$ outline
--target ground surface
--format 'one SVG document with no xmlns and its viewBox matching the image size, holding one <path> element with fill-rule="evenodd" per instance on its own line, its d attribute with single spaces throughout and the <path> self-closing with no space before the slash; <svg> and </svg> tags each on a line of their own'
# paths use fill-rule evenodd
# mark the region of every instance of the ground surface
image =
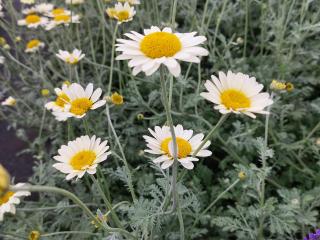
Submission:
<svg viewBox="0 0 320 240">
<path fill-rule="evenodd" d="M 26 154 L 18 155 L 16 154 L 23 150 L 27 147 L 25 143 L 17 138 L 13 130 L 8 131 L 7 126 L 4 122 L 0 122 L 0 163 L 10 172 L 11 176 L 15 177 L 15 182 L 27 182 L 28 177 L 32 175 L 32 168 L 33 160 L 32 156 Z"/>
</svg>

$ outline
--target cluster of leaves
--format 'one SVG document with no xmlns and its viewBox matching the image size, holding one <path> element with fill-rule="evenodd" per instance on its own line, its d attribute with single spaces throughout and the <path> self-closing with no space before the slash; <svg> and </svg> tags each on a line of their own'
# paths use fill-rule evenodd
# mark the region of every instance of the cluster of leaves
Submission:
<svg viewBox="0 0 320 240">
<path fill-rule="evenodd" d="M 265 118 L 260 116 L 254 120 L 241 116 L 231 116 L 215 136 L 211 148 L 213 156 L 200 163 L 178 183 L 178 188 L 187 239 L 258 239 L 262 232 L 266 239 L 301 239 L 309 230 L 318 227 L 320 200 L 319 191 L 320 173 L 320 148 L 315 141 L 319 137 L 320 99 L 319 61 L 320 51 L 320 9 L 318 0 L 283 0 L 209 1 L 186 0 L 178 2 L 176 21 L 180 32 L 197 31 L 209 38 L 207 44 L 210 54 L 199 66 L 184 64 L 182 77 L 173 80 L 172 108 L 174 121 L 198 132 L 207 132 L 217 121 L 219 114 L 199 96 L 204 80 L 220 71 L 240 71 L 254 76 L 267 87 L 273 78 L 292 82 L 296 88 L 292 92 L 276 94 L 269 121 L 267 142 L 265 136 Z M 89 0 L 84 4 L 72 9 L 85 15 L 80 24 L 51 31 L 27 30 L 14 24 L 22 15 L 19 9 L 13 9 L 9 1 L 5 3 L 7 14 L 1 25 L 8 35 L 7 40 L 12 47 L 11 51 L 1 49 L 6 59 L 0 78 L 0 98 L 13 94 L 19 100 L 16 109 L 0 109 L 0 114 L 16 131 L 18 136 L 30 144 L 29 150 L 35 157 L 34 173 L 29 183 L 61 187 L 73 192 L 92 209 L 105 213 L 106 209 L 95 186 L 86 178 L 80 181 L 66 182 L 63 175 L 52 168 L 52 159 L 60 145 L 85 132 L 81 122 L 74 120 L 66 124 L 56 121 L 42 109 L 47 100 L 40 95 L 41 88 L 53 89 L 69 78 L 69 69 L 56 59 L 55 54 L 59 49 L 71 50 L 76 47 L 85 51 L 87 60 L 80 62 L 79 75 L 83 85 L 93 81 L 98 86 L 107 89 L 114 22 L 104 17 L 100 7 L 106 2 Z M 115 154 L 102 166 L 100 175 L 104 176 L 103 186 L 109 199 L 115 204 L 123 202 L 117 209 L 124 224 L 142 239 L 179 239 L 179 226 L 177 214 L 171 211 L 170 192 L 170 175 L 168 171 L 162 171 L 141 151 L 146 147 L 141 136 L 147 132 L 147 128 L 164 124 L 165 115 L 160 98 L 158 73 L 148 78 L 140 76 L 134 78 L 125 63 L 115 62 L 113 89 L 119 91 L 125 98 L 125 105 L 110 108 L 113 122 L 133 172 L 133 181 L 139 200 L 132 204 L 127 187 L 127 173 Z M 1 234 L 15 235 L 19 239 L 24 239 L 31 230 L 38 230 L 52 239 L 122 239 L 119 234 L 107 234 L 95 228 L 79 209 L 63 197 L 50 194 L 39 194 L 36 198 L 20 205 L 15 216 L 7 216 L 0 227 Z M 139 31 L 152 25 L 166 25 L 170 20 L 171 0 L 142 0 L 133 21 L 120 26 L 120 34 L 134 29 Z M 114 153 L 118 152 L 103 111 L 95 111 L 87 118 L 90 132 L 109 140 Z M 46 41 L 47 47 L 41 54 L 28 55 L 24 53 L 24 43 L 33 36 Z M 204 210 L 227 188 L 237 180 L 240 170 L 246 173 L 246 179 L 239 182 L 204 214 Z M 27 133 L 30 129 L 39 135 L 32 140 Z M 22 36 L 23 43 L 14 43 L 15 36 Z M 139 113 L 145 114 L 143 120 L 136 119 Z M 59 6 L 63 1 L 50 1 Z M 12 60 L 17 58 L 22 64 L 18 64 Z"/>
</svg>

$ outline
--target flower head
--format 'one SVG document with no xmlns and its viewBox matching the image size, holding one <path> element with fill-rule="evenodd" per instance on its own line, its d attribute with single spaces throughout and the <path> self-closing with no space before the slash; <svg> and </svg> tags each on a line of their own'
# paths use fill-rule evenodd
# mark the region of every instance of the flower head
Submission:
<svg viewBox="0 0 320 240">
<path fill-rule="evenodd" d="M 26 46 L 25 52 L 27 53 L 31 53 L 35 52 L 41 48 L 42 48 L 46 45 L 44 43 L 37 39 L 33 39 L 29 41 Z"/>
<path fill-rule="evenodd" d="M 202 92 L 201 96 L 217 105 L 213 108 L 219 110 L 221 114 L 234 113 L 238 114 L 242 113 L 254 118 L 256 117 L 254 113 L 267 114 L 269 113 L 263 109 L 273 103 L 273 102 L 268 93 L 261 93 L 262 88 L 263 90 L 263 85 L 258 83 L 255 78 L 241 73 L 233 73 L 229 70 L 226 76 L 223 72 L 219 72 L 219 80 L 216 76 L 211 76 L 212 80 L 206 80 L 205 87 L 208 92 Z"/>
<path fill-rule="evenodd" d="M 281 91 L 286 89 L 286 84 L 282 82 L 278 81 L 274 79 L 274 81 L 273 79 L 270 85 L 270 89 L 274 90 L 278 90 Z"/>
<path fill-rule="evenodd" d="M 48 19 L 37 14 L 28 14 L 24 19 L 18 20 L 18 25 L 21 26 L 25 26 L 25 25 L 29 28 L 36 28 L 40 26 L 44 26 L 48 23 Z"/>
<path fill-rule="evenodd" d="M 28 238 L 28 240 L 39 240 L 41 235 L 39 231 L 34 230 L 30 232 Z"/>
<path fill-rule="evenodd" d="M 62 89 L 59 88 L 55 88 L 54 90 L 57 96 L 55 100 L 56 101 L 53 101 L 49 102 L 45 105 L 46 109 L 56 111 L 64 111 L 65 107 L 66 104 L 70 102 L 70 98 L 68 97 L 66 93 L 68 86 L 65 84 L 63 84 Z"/>
<path fill-rule="evenodd" d="M 304 238 L 304 240 L 320 240 L 320 229 L 317 229 L 315 233 L 309 233 L 307 237 Z"/>
<path fill-rule="evenodd" d="M 2 197 L 6 192 L 9 188 L 10 182 L 10 176 L 6 169 L 0 164 L 0 197 Z"/>
<path fill-rule="evenodd" d="M 184 130 L 182 125 L 177 125 L 174 129 L 176 135 L 177 151 L 177 157 L 182 166 L 188 169 L 193 169 L 194 166 L 193 161 L 198 161 L 198 157 L 206 157 L 212 155 L 211 151 L 207 150 L 210 145 L 210 141 L 206 142 L 206 143 L 195 156 L 193 156 L 194 152 L 202 142 L 204 135 L 201 133 L 193 136 L 193 130 Z M 148 129 L 152 136 L 152 137 L 145 135 L 143 137 L 147 143 L 147 147 L 150 148 L 144 151 L 146 152 L 160 156 L 153 160 L 154 163 L 162 163 L 160 168 L 165 169 L 169 167 L 173 164 L 173 143 L 171 135 L 170 128 L 167 126 L 160 127 L 156 126 L 154 130 Z"/>
<path fill-rule="evenodd" d="M 15 214 L 16 210 L 15 205 L 19 204 L 20 202 L 20 197 L 25 196 L 29 196 L 30 194 L 30 192 L 26 191 L 19 191 L 15 192 L 11 191 L 7 191 L 1 198 L 0 196 L 0 221 L 3 221 L 4 215 L 6 213 L 10 213 Z M 20 183 L 18 184 L 16 184 L 15 187 L 21 187 L 25 184 Z"/>
<path fill-rule="evenodd" d="M 119 23 L 131 21 L 136 13 L 133 6 L 132 8 L 129 4 L 130 3 L 125 3 L 123 6 L 121 3 L 117 3 L 114 8 L 108 8 L 106 11 L 109 17 L 116 19 Z"/>
<path fill-rule="evenodd" d="M 116 50 L 123 53 L 117 57 L 117 60 L 129 60 L 129 67 L 133 67 L 133 75 L 136 75 L 142 71 L 148 76 L 157 71 L 161 64 L 163 64 L 167 67 L 171 74 L 176 77 L 180 75 L 181 71 L 181 67 L 177 60 L 199 63 L 201 59 L 198 57 L 208 55 L 208 50 L 198 46 L 206 41 L 206 37 L 202 36 L 195 36 L 197 32 L 185 33 L 173 33 L 171 28 L 166 27 L 162 30 L 154 26 L 149 29 L 144 30 L 144 35 L 141 34 L 134 31 L 124 34 L 131 40 L 121 39 L 116 40 L 118 41 Z"/>
<path fill-rule="evenodd" d="M 82 118 L 86 115 L 89 110 L 94 110 L 106 104 L 106 100 L 99 100 L 100 96 L 101 96 L 102 92 L 101 88 L 97 88 L 94 92 L 93 89 L 93 84 L 91 83 L 87 85 L 85 90 L 80 84 L 74 83 L 67 87 L 63 88 L 62 90 L 64 94 L 64 99 L 62 99 L 61 105 L 63 105 L 63 110 L 59 109 L 53 109 L 53 113 L 58 121 L 64 121 L 71 117 Z"/>
<path fill-rule="evenodd" d="M 10 96 L 11 97 L 9 97 L 2 102 L 1 105 L 6 106 L 15 106 L 17 101 L 16 100 L 16 99 Z"/>
<path fill-rule="evenodd" d="M 124 101 L 123 98 L 124 97 L 116 92 L 112 94 L 111 97 L 111 102 L 116 105 L 122 105 Z"/>
<path fill-rule="evenodd" d="M 59 50 L 59 53 L 55 55 L 65 62 L 69 64 L 74 65 L 78 63 L 79 61 L 85 57 L 85 53 L 84 55 L 81 50 L 75 49 L 74 49 L 72 53 L 71 53 L 67 51 Z"/>
<path fill-rule="evenodd" d="M 70 23 L 80 23 L 80 15 L 74 14 L 69 14 L 72 12 L 68 11 L 65 11 L 64 9 L 64 13 L 60 12 L 60 15 L 58 11 L 54 14 L 56 15 L 52 15 L 51 14 L 52 18 L 48 24 L 47 24 L 45 29 L 48 30 L 50 30 L 60 25 L 69 26 Z"/>
<path fill-rule="evenodd" d="M 67 174 L 66 179 L 69 180 L 75 177 L 82 178 L 86 172 L 90 174 L 95 174 L 98 164 L 106 160 L 111 153 L 109 150 L 108 141 L 101 142 L 101 139 L 94 136 L 90 138 L 89 136 L 83 136 L 78 138 L 73 141 L 68 142 L 68 145 L 63 145 L 58 151 L 59 155 L 55 156 L 54 159 L 59 162 L 52 166 L 63 173 Z"/>
<path fill-rule="evenodd" d="M 46 97 L 50 95 L 50 90 L 48 89 L 41 89 L 41 95 L 45 97 Z"/>
</svg>

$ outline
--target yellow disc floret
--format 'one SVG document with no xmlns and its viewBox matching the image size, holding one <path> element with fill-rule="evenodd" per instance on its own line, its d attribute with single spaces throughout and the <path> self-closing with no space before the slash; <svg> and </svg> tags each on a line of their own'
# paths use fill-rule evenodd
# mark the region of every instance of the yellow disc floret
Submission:
<svg viewBox="0 0 320 240">
<path fill-rule="evenodd" d="M 54 17 L 54 21 L 57 22 L 62 22 L 67 23 L 71 21 L 71 17 L 68 15 L 58 15 Z"/>
<path fill-rule="evenodd" d="M 129 12 L 124 10 L 125 11 L 120 11 L 116 13 L 116 15 L 119 22 L 120 20 L 120 22 L 128 20 L 130 16 Z"/>
<path fill-rule="evenodd" d="M 38 47 L 41 43 L 38 39 L 34 39 L 30 41 L 27 43 L 26 49 L 27 48 L 28 49 L 32 49 Z"/>
<path fill-rule="evenodd" d="M 148 57 L 153 59 L 157 58 L 166 57 L 171 57 L 173 56 L 181 50 L 182 46 L 180 39 L 174 34 L 165 32 L 156 32 L 145 36 L 141 42 L 140 45 L 140 50 Z"/>
<path fill-rule="evenodd" d="M 186 140 L 182 138 L 177 137 L 176 139 L 178 150 L 178 158 L 184 158 L 188 156 L 192 151 L 192 147 L 190 143 Z M 169 144 L 172 140 L 172 138 L 170 137 L 165 139 L 164 139 L 161 144 L 161 150 L 167 154 L 168 156 L 172 157 L 169 151 Z"/>
<path fill-rule="evenodd" d="M 28 15 L 25 19 L 26 23 L 29 24 L 33 24 L 37 23 L 41 21 L 41 19 L 38 15 L 34 14 L 30 14 L 32 15 Z"/>
<path fill-rule="evenodd" d="M 64 107 L 66 103 L 68 103 L 70 100 L 68 96 L 64 93 L 61 93 L 61 95 L 60 93 L 56 99 L 55 104 L 60 107 Z"/>
<path fill-rule="evenodd" d="M 96 154 L 94 151 L 88 150 L 84 150 L 79 152 L 72 157 L 70 161 L 70 164 L 74 170 L 82 170 L 89 166 L 91 166 L 96 158 Z"/>
<path fill-rule="evenodd" d="M 124 97 L 116 92 L 112 94 L 111 98 L 111 102 L 116 105 L 122 105 L 124 101 L 123 98 Z"/>
<path fill-rule="evenodd" d="M 86 98 L 79 98 L 72 101 L 71 104 L 70 112 L 76 115 L 80 116 L 84 114 L 92 107 L 93 103 L 90 99 Z"/>
<path fill-rule="evenodd" d="M 10 191 L 6 192 L 0 199 L 0 206 L 6 203 L 10 200 L 11 196 L 15 195 L 14 194 L 14 192 Z"/>
<path fill-rule="evenodd" d="M 241 109 L 249 108 L 251 106 L 251 102 L 249 98 L 241 91 L 234 89 L 229 89 L 222 92 L 220 97 L 221 99 L 221 103 L 228 109 L 236 110 Z"/>
</svg>

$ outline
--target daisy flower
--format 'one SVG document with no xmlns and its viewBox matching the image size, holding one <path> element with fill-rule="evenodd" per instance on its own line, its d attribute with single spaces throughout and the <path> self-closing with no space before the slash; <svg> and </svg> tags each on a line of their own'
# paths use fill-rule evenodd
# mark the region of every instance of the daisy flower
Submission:
<svg viewBox="0 0 320 240">
<path fill-rule="evenodd" d="M 93 89 L 93 84 L 91 83 L 87 85 L 86 90 L 80 85 L 76 83 L 72 83 L 68 88 L 62 90 L 70 100 L 64 106 L 64 110 L 52 111 L 58 121 L 64 121 L 68 119 L 66 118 L 72 117 L 79 118 L 83 118 L 89 110 L 94 110 L 106 104 L 106 100 L 99 100 L 100 96 L 101 96 L 102 92 L 101 88 L 97 88 L 94 92 Z"/>
<path fill-rule="evenodd" d="M 55 8 L 51 10 L 52 11 L 47 12 L 47 16 L 54 18 L 54 17 L 66 15 L 68 16 L 71 15 L 71 11 L 67 10 L 66 10 L 63 8 Z"/>
<path fill-rule="evenodd" d="M 59 50 L 59 53 L 55 55 L 65 62 L 72 65 L 76 64 L 82 59 L 85 57 L 85 54 L 82 54 L 82 51 L 77 49 L 74 49 L 72 53 L 71 53 L 67 51 Z"/>
<path fill-rule="evenodd" d="M 264 110 L 264 108 L 272 104 L 273 102 L 268 93 L 265 92 L 261 93 L 262 88 L 263 90 L 263 85 L 258 83 L 255 78 L 242 73 L 234 73 L 229 70 L 226 76 L 223 72 L 219 72 L 219 80 L 216 76 L 211 76 L 212 80 L 206 80 L 205 87 L 208 92 L 202 92 L 200 95 L 206 99 L 216 104 L 215 109 L 219 110 L 221 114 L 234 113 L 238 114 L 242 113 L 251 117 L 254 118 L 256 117 L 254 113 L 267 114 L 270 112 Z"/>
<path fill-rule="evenodd" d="M 16 210 L 15 205 L 21 204 L 20 203 L 20 197 L 25 196 L 29 196 L 31 193 L 27 191 L 18 191 L 16 192 L 8 191 L 1 197 L 0 198 L 0 221 L 3 221 L 4 215 L 6 213 L 10 213 L 15 214 Z M 15 187 L 21 187 L 25 184 L 22 183 L 18 183 L 20 184 L 16 184 Z"/>
<path fill-rule="evenodd" d="M 68 86 L 65 84 L 63 84 L 62 89 L 58 88 L 55 88 L 54 90 L 57 96 L 55 100 L 55 101 L 48 102 L 45 106 L 46 109 L 54 111 L 64 111 L 65 107 L 66 104 L 70 102 L 70 98 L 65 94 L 67 88 L 68 90 Z"/>
<path fill-rule="evenodd" d="M 114 8 L 108 8 L 106 11 L 109 17 L 116 19 L 120 25 L 123 22 L 127 22 L 132 20 L 134 15 L 136 14 L 134 7 L 130 7 L 129 3 L 126 2 L 123 6 L 121 3 L 117 3 Z"/>
<path fill-rule="evenodd" d="M 204 135 L 201 133 L 193 136 L 193 130 L 184 130 L 182 125 L 178 125 L 173 129 L 176 135 L 177 149 L 177 154 L 178 160 L 182 165 L 184 167 L 188 169 L 193 169 L 194 165 L 193 162 L 198 161 L 198 157 L 206 157 L 212 155 L 211 151 L 207 150 L 210 145 L 210 141 L 206 142 L 206 143 L 194 157 L 193 153 L 202 142 Z M 153 160 L 154 163 L 162 163 L 161 166 L 162 169 L 166 169 L 172 165 L 174 161 L 173 156 L 173 143 L 171 135 L 170 128 L 167 126 L 160 127 L 156 126 L 154 130 L 148 129 L 152 136 L 152 137 L 145 135 L 143 137 L 147 143 L 147 147 L 150 148 L 144 151 L 146 152 L 160 156 Z"/>
<path fill-rule="evenodd" d="M 54 159 L 59 162 L 52 166 L 63 173 L 67 174 L 66 179 L 67 181 L 75 177 L 80 178 L 87 172 L 90 174 L 95 174 L 98 164 L 106 160 L 108 155 L 112 154 L 109 150 L 108 142 L 107 140 L 102 142 L 100 138 L 96 138 L 96 136 L 91 137 L 87 136 L 82 136 L 72 141 L 68 142 L 68 145 L 63 145 L 58 151 L 59 155 L 55 156 Z"/>
<path fill-rule="evenodd" d="M 24 19 L 18 20 L 18 25 L 21 26 L 27 26 L 29 28 L 37 28 L 39 26 L 43 26 L 47 24 L 48 23 L 48 19 L 46 17 L 42 17 L 36 14 L 28 14 Z"/>
<path fill-rule="evenodd" d="M 200 61 L 199 56 L 204 56 L 208 55 L 208 51 L 198 45 L 206 41 L 206 37 L 202 36 L 195 36 L 197 32 L 187 33 L 172 33 L 172 29 L 167 27 L 161 31 L 158 27 L 153 26 L 151 29 L 144 30 L 144 35 L 131 30 L 131 33 L 124 34 L 132 40 L 118 39 L 117 42 L 118 42 L 116 50 L 123 53 L 117 57 L 117 60 L 129 60 L 129 67 L 133 67 L 133 75 L 137 75 L 141 71 L 145 72 L 147 77 L 157 71 L 161 64 L 164 64 L 175 77 L 179 76 L 181 72 L 181 67 L 177 60 L 199 63 Z"/>
<path fill-rule="evenodd" d="M 2 102 L 1 105 L 6 106 L 15 106 L 17 101 L 16 100 L 16 99 L 10 96 Z"/>
<path fill-rule="evenodd" d="M 52 20 L 47 24 L 45 29 L 48 30 L 50 30 L 60 25 L 69 26 L 70 23 L 80 23 L 80 16 L 76 14 L 71 15 L 67 14 L 64 14 L 60 15 L 54 16 Z"/>
<path fill-rule="evenodd" d="M 131 5 L 139 5 L 140 3 L 140 1 L 138 0 L 118 0 L 118 2 L 127 3 L 129 3 Z"/>
<path fill-rule="evenodd" d="M 30 53 L 35 52 L 41 48 L 42 48 L 46 45 L 44 43 L 37 39 L 32 39 L 34 40 L 31 40 L 27 43 L 25 51 L 26 53 Z"/>
</svg>

